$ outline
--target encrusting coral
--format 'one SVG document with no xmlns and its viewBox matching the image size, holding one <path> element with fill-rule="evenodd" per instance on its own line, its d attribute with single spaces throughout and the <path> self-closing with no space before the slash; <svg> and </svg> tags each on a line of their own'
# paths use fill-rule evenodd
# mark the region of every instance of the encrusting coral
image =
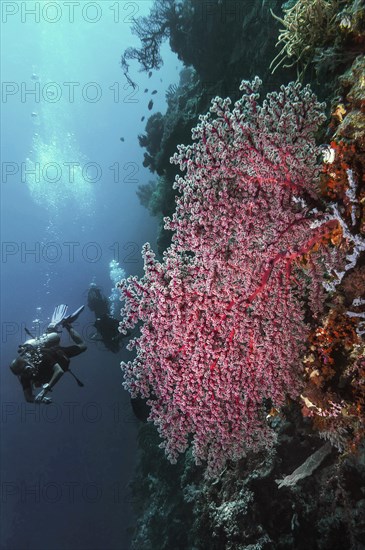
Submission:
<svg viewBox="0 0 365 550">
<path fill-rule="evenodd" d="M 311 332 L 309 339 L 309 350 L 304 360 L 306 384 L 302 394 L 303 414 L 313 418 L 313 425 L 323 437 L 329 440 L 342 451 L 355 451 L 365 436 L 365 362 L 363 337 L 365 333 L 365 202 L 365 57 L 361 56 L 355 60 L 351 68 L 342 76 L 340 94 L 333 106 L 329 129 L 332 136 L 331 153 L 323 167 L 321 178 L 321 194 L 331 207 L 335 208 L 341 221 L 341 227 L 332 243 L 337 247 L 347 249 L 347 262 L 344 272 L 337 272 L 338 282 L 332 288 L 325 315 Z"/>
</svg>

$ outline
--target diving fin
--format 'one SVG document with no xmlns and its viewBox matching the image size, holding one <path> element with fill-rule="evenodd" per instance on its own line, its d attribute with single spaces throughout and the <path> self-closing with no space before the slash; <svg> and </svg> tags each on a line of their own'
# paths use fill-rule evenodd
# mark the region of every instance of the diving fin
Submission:
<svg viewBox="0 0 365 550">
<path fill-rule="evenodd" d="M 47 332 L 57 332 L 57 330 L 61 324 L 64 320 L 65 319 L 68 307 L 67 305 L 62 304 L 58 306 L 57 305 L 52 316 L 51 323 L 48 325 Z"/>
<path fill-rule="evenodd" d="M 86 306 L 82 305 L 72 314 L 64 318 L 63 317 L 62 324 L 63 326 L 67 325 L 71 325 L 78 317 L 84 309 L 84 307 Z"/>
</svg>

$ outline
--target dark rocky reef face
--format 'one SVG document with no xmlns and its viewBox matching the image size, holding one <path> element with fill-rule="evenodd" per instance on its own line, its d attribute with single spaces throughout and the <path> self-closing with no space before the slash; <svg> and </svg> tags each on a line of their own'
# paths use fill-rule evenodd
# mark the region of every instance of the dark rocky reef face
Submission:
<svg viewBox="0 0 365 550">
<path fill-rule="evenodd" d="M 251 550 L 255 549 L 270 550 L 359 550 L 365 548 L 365 449 L 361 448 L 356 456 L 339 456 L 335 449 L 330 450 L 313 472 L 292 485 L 279 487 L 278 481 L 291 474 L 325 444 L 311 430 L 308 420 L 302 418 L 299 408 L 292 404 L 285 412 L 285 417 L 277 416 L 269 420 L 276 425 L 279 440 L 274 448 L 248 455 L 236 464 L 230 464 L 217 479 L 204 480 L 203 468 L 196 466 L 190 452 L 179 458 L 177 465 L 169 464 L 158 446 L 158 437 L 151 425 L 142 426 L 140 432 L 141 458 L 138 475 L 133 485 L 139 518 L 135 531 L 133 549 L 146 550 L 194 549 L 199 550 Z"/>
</svg>

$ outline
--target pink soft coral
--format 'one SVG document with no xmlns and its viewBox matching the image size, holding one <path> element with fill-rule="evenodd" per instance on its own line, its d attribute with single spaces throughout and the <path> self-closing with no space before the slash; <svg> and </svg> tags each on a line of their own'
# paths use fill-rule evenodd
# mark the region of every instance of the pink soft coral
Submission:
<svg viewBox="0 0 365 550">
<path fill-rule="evenodd" d="M 301 387 L 301 357 L 307 334 L 302 296 L 308 286 L 313 307 L 318 307 L 322 298 L 321 280 L 325 268 L 321 248 L 307 256 L 305 274 L 297 263 L 337 224 L 316 211 L 309 212 L 304 200 L 314 201 L 317 196 L 317 153 L 313 133 L 323 120 L 322 107 L 308 88 L 291 83 L 259 104 L 257 90 L 261 82 L 256 78 L 253 83 L 242 82 L 243 97 L 230 109 L 231 100 L 214 99 L 209 114 L 200 117 L 200 123 L 193 131 L 193 146 L 180 146 L 172 161 L 187 173 L 183 178 L 177 176 L 175 186 L 181 193 L 173 219 L 166 219 L 166 227 L 174 231 L 173 245 L 165 252 L 162 262 L 157 262 L 148 244 L 144 245 L 145 276 L 140 280 L 133 276 L 119 284 L 124 301 L 122 331 L 133 327 L 141 319 L 141 336 L 130 343 L 130 349 L 136 347 L 137 355 L 133 362 L 122 363 L 125 375 L 125 387 L 135 396 L 152 397 L 150 418 L 158 427 L 167 455 L 172 461 L 191 444 L 196 461 L 208 460 L 208 474 L 219 472 L 228 458 L 235 460 L 244 455 L 246 449 L 270 444 L 274 436 L 266 423 L 263 399 L 269 399 L 277 407 L 284 404 L 287 395 L 296 397 Z"/>
</svg>

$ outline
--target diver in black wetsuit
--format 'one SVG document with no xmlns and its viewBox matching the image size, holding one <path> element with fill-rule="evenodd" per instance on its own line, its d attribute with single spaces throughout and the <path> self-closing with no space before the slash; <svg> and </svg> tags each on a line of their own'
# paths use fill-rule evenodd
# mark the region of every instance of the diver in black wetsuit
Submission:
<svg viewBox="0 0 365 550">
<path fill-rule="evenodd" d="M 79 385 L 84 386 L 73 374 L 69 369 L 70 359 L 85 351 L 87 347 L 80 336 L 71 325 L 85 307 L 81 306 L 73 315 L 66 317 L 67 307 L 63 305 L 56 308 L 46 333 L 39 338 L 33 338 L 18 347 L 18 357 L 12 361 L 10 368 L 13 373 L 17 375 L 22 386 L 26 402 L 50 403 L 51 399 L 45 396 L 68 370 L 74 377 Z M 58 330 L 61 326 L 67 330 L 74 344 L 70 346 L 60 346 L 60 336 Z M 42 390 L 34 397 L 33 388 L 43 386 Z"/>
<path fill-rule="evenodd" d="M 100 336 L 98 340 L 103 342 L 106 348 L 115 353 L 119 351 L 121 339 L 132 334 L 129 330 L 124 336 L 118 331 L 119 321 L 111 316 L 109 312 L 109 301 L 102 293 L 100 289 L 92 282 L 88 292 L 88 307 L 95 313 L 96 319 L 94 325 Z M 147 399 L 139 398 L 130 398 L 132 409 L 136 417 L 142 422 L 146 422 L 150 412 L 150 408 L 147 404 Z"/>
<path fill-rule="evenodd" d="M 105 347 L 114 353 L 118 352 L 120 348 L 121 340 L 123 336 L 118 329 L 119 325 L 119 321 L 108 314 L 105 314 L 100 317 L 96 318 L 94 326 L 100 335 L 100 340 L 104 343 Z"/>
<path fill-rule="evenodd" d="M 96 318 L 100 317 L 104 315 L 109 315 L 109 302 L 107 298 L 102 294 L 101 289 L 92 283 L 88 291 L 88 297 L 87 297 L 89 309 L 95 313 Z"/>
<path fill-rule="evenodd" d="M 94 341 L 101 341 L 109 351 L 116 353 L 120 350 L 122 337 L 124 336 L 118 331 L 119 321 L 110 315 L 109 306 L 109 301 L 102 293 L 100 289 L 95 284 L 91 284 L 88 293 L 88 306 L 90 310 L 94 312 L 96 319 L 94 325 L 100 338 L 98 338 L 96 334 L 93 338 Z"/>
</svg>

